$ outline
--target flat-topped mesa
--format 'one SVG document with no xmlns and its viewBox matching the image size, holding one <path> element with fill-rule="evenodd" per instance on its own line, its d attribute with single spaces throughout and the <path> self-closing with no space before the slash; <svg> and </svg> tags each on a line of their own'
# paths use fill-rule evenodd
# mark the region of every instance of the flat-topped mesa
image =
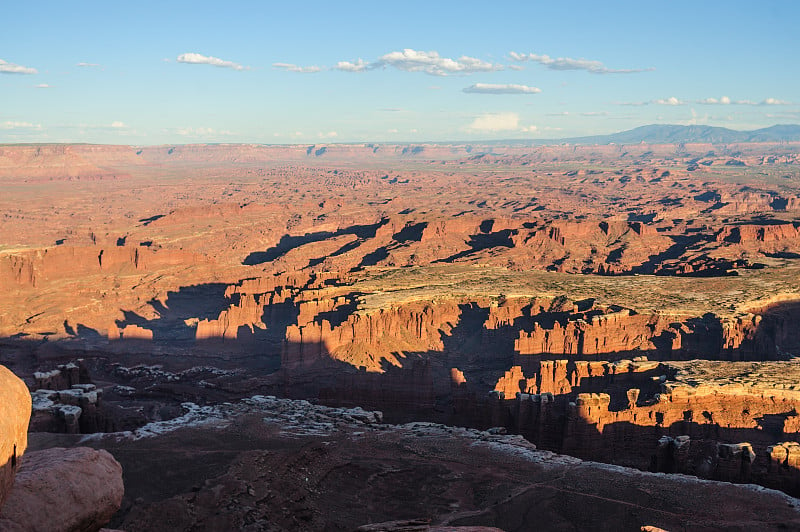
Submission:
<svg viewBox="0 0 800 532">
<path fill-rule="evenodd" d="M 64 364 L 59 365 L 54 369 L 42 372 L 33 372 L 34 381 L 33 390 L 45 389 L 50 390 L 57 390 L 68 389 L 75 385 L 91 383 L 88 370 L 84 364 L 82 359 Z"/>
<path fill-rule="evenodd" d="M 565 323 L 555 322 L 551 328 L 546 328 L 535 322 L 532 331 L 520 331 L 514 350 L 523 355 L 548 354 L 574 355 L 579 357 L 611 353 L 622 353 L 634 351 L 654 351 L 658 349 L 653 340 L 672 328 L 672 319 L 656 314 L 634 314 L 628 308 L 620 311 L 591 316 L 579 314 Z M 673 341 L 669 344 L 670 349 L 680 346 Z M 678 337 L 677 331 L 672 331 L 673 339 Z"/>
<path fill-rule="evenodd" d="M 625 359 L 613 362 L 597 361 L 541 360 L 538 369 L 529 377 L 524 376 L 521 366 L 513 366 L 497 381 L 494 391 L 503 392 L 508 399 L 514 398 L 517 393 L 567 395 L 582 389 L 601 390 L 609 386 L 613 377 L 617 386 L 622 386 L 625 382 L 629 383 L 644 382 L 650 379 L 654 373 L 660 370 L 660 362 L 648 361 L 644 356 L 631 360 Z"/>
<path fill-rule="evenodd" d="M 129 324 L 121 328 L 115 323 L 108 325 L 107 336 L 110 341 L 121 340 L 138 340 L 153 341 L 153 331 L 134 324 Z"/>
<path fill-rule="evenodd" d="M 291 369 L 312 364 L 322 358 L 330 357 L 350 363 L 354 367 L 362 366 L 371 371 L 381 371 L 381 360 L 397 361 L 391 353 L 401 351 L 440 351 L 444 348 L 441 332 L 457 324 L 462 311 L 458 301 L 448 301 L 434 303 L 428 302 L 415 302 L 372 312 L 348 314 L 345 320 L 333 327 L 328 319 L 315 320 L 302 325 L 292 325 L 287 328 L 282 359 L 282 368 Z"/>
<path fill-rule="evenodd" d="M 315 321 L 322 325 L 320 315 L 332 316 L 336 310 L 346 308 L 351 299 L 346 296 L 328 297 L 319 295 L 324 292 L 325 283 L 339 278 L 332 274 L 303 276 L 296 274 L 243 280 L 226 288 L 223 296 L 232 302 L 227 309 L 221 311 L 217 319 L 204 319 L 196 321 L 195 340 L 243 340 L 254 337 L 258 330 L 266 331 L 272 323 L 289 319 L 295 322 L 297 327 L 303 327 Z"/>
<path fill-rule="evenodd" d="M 319 315 L 323 313 L 330 313 L 336 309 L 345 305 L 349 302 L 348 298 L 342 296 L 338 297 L 306 300 L 297 301 L 298 318 L 297 316 L 297 325 L 301 327 L 309 324 L 316 320 Z"/>
<path fill-rule="evenodd" d="M 50 371 L 33 373 L 34 380 L 32 396 L 31 431 L 38 432 L 52 432 L 76 434 L 115 430 L 114 417 L 107 414 L 102 403 L 103 390 L 98 388 L 92 381 L 82 359 L 76 361 L 61 365 Z"/>
<path fill-rule="evenodd" d="M 201 255 L 181 250 L 153 249 L 145 247 L 123 246 L 86 246 L 82 247 L 68 246 L 58 246 L 47 248 L 0 254 L 0 286 L 9 288 L 21 286 L 32 287 L 39 287 L 46 282 L 74 278 L 78 278 L 105 273 L 111 274 L 140 273 L 173 266 L 185 266 L 208 261 Z"/>
<path fill-rule="evenodd" d="M 577 358 L 616 353 L 622 354 L 639 352 L 662 359 L 696 357 L 733 360 L 744 359 L 769 360 L 783 357 L 782 352 L 794 347 L 797 342 L 789 327 L 789 322 L 783 315 L 767 316 L 751 314 L 725 318 L 709 315 L 699 318 L 669 316 L 658 313 L 634 313 L 627 309 L 589 316 L 578 312 L 564 323 L 556 321 L 548 328 L 535 321 L 531 330 L 519 330 L 514 350 L 521 355 L 564 355 Z"/>
<path fill-rule="evenodd" d="M 645 469 L 692 474 L 708 478 L 737 482 L 754 482 L 793 493 L 800 493 L 800 448 L 797 443 L 771 444 L 775 434 L 794 439 L 800 438 L 797 412 L 800 407 L 800 392 L 792 390 L 755 389 L 737 385 L 714 386 L 710 385 L 689 386 L 666 383 L 661 394 L 642 399 L 638 388 L 629 388 L 626 393 L 627 405 L 614 408 L 611 395 L 604 393 L 578 393 L 569 405 L 556 395 L 553 408 L 560 413 L 550 417 L 549 439 L 545 438 L 541 415 L 529 406 L 533 394 L 517 393 L 515 402 L 509 409 L 513 426 L 537 445 L 583 458 L 615 463 Z M 676 434 L 685 435 L 683 441 L 665 446 L 657 443 L 659 437 L 672 437 Z M 748 434 L 749 444 L 739 444 L 742 434 Z M 792 471 L 777 472 L 779 467 L 792 467 Z M 553 432 L 553 419 L 560 419 Z M 553 434 L 562 435 L 554 439 Z"/>
<path fill-rule="evenodd" d="M 603 422 L 608 413 L 611 400 L 610 395 L 605 393 L 580 393 L 576 398 L 575 403 L 575 412 L 576 416 L 590 423 L 598 424 Z"/>
<path fill-rule="evenodd" d="M 766 449 L 766 454 L 768 458 L 766 479 L 764 483 L 765 486 L 786 491 L 792 490 L 796 492 L 799 491 L 800 483 L 800 444 L 796 441 L 790 441 L 786 442 L 781 442 L 771 446 Z"/>
<path fill-rule="evenodd" d="M 717 242 L 726 242 L 736 244 L 773 243 L 778 242 L 785 244 L 791 244 L 800 245 L 800 224 L 796 223 L 784 222 L 786 223 L 776 223 L 767 225 L 761 224 L 726 225 L 716 234 L 715 238 Z"/>
<path fill-rule="evenodd" d="M 299 316 L 296 324 L 287 329 L 287 350 L 296 353 L 306 343 L 321 343 L 321 347 L 313 347 L 312 352 L 332 354 L 336 358 L 348 361 L 357 366 L 367 366 L 371 371 L 384 355 L 389 360 L 393 352 L 404 351 L 441 351 L 444 347 L 444 338 L 450 335 L 461 323 L 466 313 L 474 313 L 482 320 L 481 327 L 465 333 L 479 335 L 479 339 L 491 346 L 503 328 L 513 328 L 515 320 L 532 312 L 542 312 L 546 306 L 552 304 L 552 299 L 512 298 L 503 299 L 501 303 L 490 297 L 476 298 L 451 298 L 432 301 L 415 301 L 366 312 L 354 311 L 352 297 L 339 297 L 298 302 Z M 364 358 L 356 365 L 359 349 L 370 349 L 371 357 Z M 332 324 L 333 317 L 337 318 L 338 324 Z"/>
<path fill-rule="evenodd" d="M 32 413 L 30 425 L 33 432 L 51 432 L 73 434 L 92 433 L 114 429 L 113 422 L 107 420 L 102 408 L 102 390 L 97 388 L 92 384 L 77 384 L 67 389 L 56 390 L 42 389 L 34 391 L 32 395 L 33 401 Z"/>
<path fill-rule="evenodd" d="M 24 178 L 31 181 L 72 180 L 76 179 L 87 180 L 118 178 L 126 178 L 130 175 L 122 169 L 112 169 L 107 166 L 114 164 L 135 163 L 134 149 L 129 146 L 46 144 L 48 145 L 17 145 L 0 147 L 0 180 Z"/>
<path fill-rule="evenodd" d="M 214 320 L 205 319 L 198 321 L 195 333 L 196 340 L 219 339 L 238 339 L 244 330 L 253 333 L 255 327 L 262 329 L 267 327 L 262 321 L 265 305 L 263 299 L 259 302 L 254 295 L 244 295 L 239 298 L 238 303 L 221 312 L 218 318 Z"/>
<path fill-rule="evenodd" d="M 642 236 L 653 236 L 659 234 L 656 226 L 652 224 L 648 224 L 641 222 L 636 221 L 634 222 L 629 222 L 628 224 L 631 229 L 636 233 Z"/>
<path fill-rule="evenodd" d="M 523 297 L 508 297 L 501 296 L 500 301 L 490 303 L 489 308 L 489 314 L 483 326 L 488 332 L 506 327 L 512 327 L 517 319 L 523 317 L 528 317 L 545 312 L 553 303 L 553 298 L 537 297 L 533 298 Z M 572 304 L 572 310 L 577 313 L 578 307 Z"/>
</svg>

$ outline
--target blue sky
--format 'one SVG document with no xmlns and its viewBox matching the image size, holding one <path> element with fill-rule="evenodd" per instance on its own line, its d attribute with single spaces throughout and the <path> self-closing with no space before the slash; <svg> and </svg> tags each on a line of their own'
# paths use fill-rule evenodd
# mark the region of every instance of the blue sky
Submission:
<svg viewBox="0 0 800 532">
<path fill-rule="evenodd" d="M 78 0 L 71 2 L 17 2 L 4 4 L 0 48 L 0 142 L 91 142 L 137 144 L 216 142 L 296 143 L 383 141 L 411 142 L 511 138 L 555 138 L 613 132 L 651 123 L 706 124 L 747 130 L 779 123 L 800 123 L 799 1 L 743 2 L 475 2 L 471 1 L 385 2 L 95 2 Z"/>
</svg>

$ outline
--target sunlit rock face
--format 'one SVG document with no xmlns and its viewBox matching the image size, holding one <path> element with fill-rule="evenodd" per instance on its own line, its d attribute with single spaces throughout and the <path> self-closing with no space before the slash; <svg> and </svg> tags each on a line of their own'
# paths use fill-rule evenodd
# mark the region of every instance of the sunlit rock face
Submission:
<svg viewBox="0 0 800 532">
<path fill-rule="evenodd" d="M 28 421 L 30 417 L 31 398 L 27 388 L 23 382 L 4 366 L 0 366 L 0 507 L 7 497 L 13 484 L 15 475 L 22 462 L 27 446 Z"/>
</svg>

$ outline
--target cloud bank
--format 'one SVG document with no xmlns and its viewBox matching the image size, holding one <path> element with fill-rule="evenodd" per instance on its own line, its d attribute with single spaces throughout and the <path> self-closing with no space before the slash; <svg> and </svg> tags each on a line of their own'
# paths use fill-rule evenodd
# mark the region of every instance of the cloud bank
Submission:
<svg viewBox="0 0 800 532">
<path fill-rule="evenodd" d="M 316 73 L 322 71 L 322 67 L 317 66 L 313 65 L 309 66 L 300 66 L 295 64 L 289 63 L 274 63 L 271 65 L 275 68 L 280 69 L 291 72 L 302 73 Z"/>
<path fill-rule="evenodd" d="M 520 126 L 519 114 L 511 112 L 501 112 L 499 113 L 485 113 L 478 116 L 465 128 L 466 132 L 476 134 L 481 134 L 503 132 L 526 132 L 531 133 L 537 131 L 537 126 Z"/>
<path fill-rule="evenodd" d="M 463 92 L 467 93 L 488 94 L 536 94 L 541 92 L 541 89 L 525 85 L 515 84 L 496 84 L 476 83 L 463 89 Z"/>
<path fill-rule="evenodd" d="M 411 49 L 391 52 L 382 56 L 377 63 L 380 66 L 384 65 L 410 72 L 423 72 L 431 75 L 444 76 L 452 74 L 466 74 L 502 70 L 502 65 L 494 64 L 475 58 L 467 56 L 462 56 L 457 59 L 442 57 L 435 51 L 418 51 Z"/>
<path fill-rule="evenodd" d="M 0 59 L 0 74 L 25 74 L 29 75 L 36 74 L 39 72 L 35 68 L 27 67 L 7 62 L 7 61 Z"/>
<path fill-rule="evenodd" d="M 476 117 L 467 129 L 474 132 L 491 132 L 515 130 L 519 129 L 519 118 L 518 114 L 509 112 L 503 113 L 487 113 Z"/>
<path fill-rule="evenodd" d="M 361 72 L 375 68 L 374 63 L 370 63 L 363 60 L 364 59 L 359 58 L 356 62 L 344 61 L 339 61 L 333 68 L 336 70 L 347 72 Z"/>
<path fill-rule="evenodd" d="M 34 124 L 29 122 L 19 121 L 5 121 L 0 123 L 0 130 L 41 130 L 42 126 L 39 124 Z"/>
<path fill-rule="evenodd" d="M 707 98 L 697 101 L 698 104 L 715 105 L 757 105 L 761 106 L 774 105 L 791 105 L 791 102 L 774 98 L 767 98 L 759 102 L 748 100 L 731 100 L 728 96 L 723 96 L 720 98 L 715 98 L 713 97 Z"/>
<path fill-rule="evenodd" d="M 653 100 L 652 103 L 659 105 L 665 105 L 674 106 L 685 105 L 685 102 L 681 101 L 676 97 L 673 96 L 668 98 L 660 99 Z"/>
<path fill-rule="evenodd" d="M 456 59 L 441 56 L 435 51 L 421 51 L 408 48 L 399 51 L 392 51 L 371 62 L 366 61 L 360 58 L 355 61 L 339 61 L 331 68 L 335 70 L 355 73 L 389 67 L 408 72 L 420 72 L 436 76 L 461 75 L 502 70 L 504 65 L 491 63 L 474 57 L 462 56 Z M 274 63 L 273 67 L 280 68 L 293 72 L 318 72 L 326 68 L 314 66 L 304 67 L 289 63 Z"/>
<path fill-rule="evenodd" d="M 239 71 L 251 70 L 249 69 L 251 68 L 234 62 L 225 60 L 211 56 L 207 56 L 193 52 L 183 53 L 177 57 L 177 62 L 191 64 L 205 64 L 223 68 L 228 68 Z"/>
<path fill-rule="evenodd" d="M 526 54 L 514 52 L 510 52 L 509 56 L 512 60 L 520 62 L 536 62 L 552 70 L 582 70 L 596 74 L 625 74 L 645 72 L 654 70 L 653 68 L 641 69 L 612 69 L 605 66 L 602 62 L 594 60 L 589 60 L 581 58 L 577 59 L 565 57 L 553 58 L 547 55 L 542 55 L 531 53 Z"/>
</svg>

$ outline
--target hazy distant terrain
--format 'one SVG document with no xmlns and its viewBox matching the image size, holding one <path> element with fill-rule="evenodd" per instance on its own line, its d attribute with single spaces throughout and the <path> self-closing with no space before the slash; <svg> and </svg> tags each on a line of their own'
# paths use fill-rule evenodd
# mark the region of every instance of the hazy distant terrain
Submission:
<svg viewBox="0 0 800 532">
<path fill-rule="evenodd" d="M 277 529 L 351 529 L 372 519 L 409 519 L 433 513 L 437 522 L 529 529 L 518 509 L 532 505 L 555 523 L 582 527 L 593 520 L 529 498 L 531 478 L 484 467 L 513 454 L 517 471 L 540 468 L 576 501 L 592 499 L 597 511 L 624 529 L 653 523 L 665 528 L 694 517 L 720 526 L 745 521 L 760 529 L 799 519 L 792 505 L 774 521 L 761 515 L 797 492 L 800 471 L 790 459 L 800 442 L 799 336 L 795 324 L 800 314 L 800 141 L 760 141 L 763 132 L 718 142 L 729 131 L 655 126 L 612 136 L 627 142 L 531 146 L 487 143 L 351 144 L 211 144 L 148 146 L 60 144 L 0 145 L 0 361 L 25 380 L 33 396 L 33 448 L 87 444 L 111 452 L 125 471 L 125 497 L 111 524 L 127 530 L 158 530 L 169 507 L 173 526 L 242 529 L 248 523 L 278 522 Z M 605 479 L 613 470 L 615 493 L 597 503 L 586 478 Z M 667 491 L 678 514 L 664 514 L 662 499 L 638 500 L 641 487 Z M 377 509 L 372 514 L 341 509 L 354 493 Z M 702 500 L 748 500 L 708 515 Z M 785 492 L 713 483 L 703 479 L 755 484 Z M 637 513 L 617 513 L 630 500 L 639 501 Z M 456 493 L 481 493 L 489 486 L 504 498 Z"/>
<path fill-rule="evenodd" d="M 800 142 L 800 125 L 789 124 L 785 125 L 777 125 L 749 131 L 742 131 L 719 127 L 700 125 L 685 126 L 679 125 L 660 125 L 652 124 L 613 134 L 555 139 L 516 140 L 496 141 L 496 145 L 504 143 L 538 145 L 561 144 L 588 145 L 596 144 L 600 145 L 613 144 L 636 144 L 640 143 L 651 144 L 702 143 L 717 144 L 744 143 Z"/>
</svg>

